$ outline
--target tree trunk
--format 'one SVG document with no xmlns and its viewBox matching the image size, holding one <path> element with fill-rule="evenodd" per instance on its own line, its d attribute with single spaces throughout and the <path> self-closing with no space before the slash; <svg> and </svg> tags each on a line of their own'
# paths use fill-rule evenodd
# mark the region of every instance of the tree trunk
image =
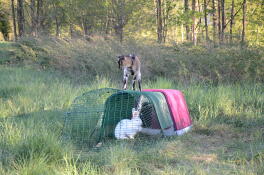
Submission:
<svg viewBox="0 0 264 175">
<path fill-rule="evenodd" d="M 169 16 L 172 9 L 172 8 L 171 4 L 169 0 L 164 0 L 163 3 L 164 6 L 162 11 L 163 13 L 163 25 L 162 30 L 163 28 L 162 32 L 163 31 L 162 37 L 163 35 L 163 41 L 165 44 L 168 32 L 168 26 Z"/>
<path fill-rule="evenodd" d="M 60 37 L 60 27 L 59 22 L 56 14 L 55 18 L 56 28 L 56 37 Z"/>
<path fill-rule="evenodd" d="M 17 13 L 18 29 L 18 36 L 21 37 L 24 35 L 25 29 L 24 31 L 25 27 L 25 23 L 24 14 L 24 9 L 23 9 L 24 7 L 23 0 L 17 0 Z"/>
<path fill-rule="evenodd" d="M 218 0 L 218 33 L 219 43 L 221 43 L 221 31 L 222 33 L 221 24 L 221 0 Z"/>
<path fill-rule="evenodd" d="M 60 25 L 57 13 L 57 8 L 55 3 L 53 1 L 52 5 L 55 12 L 55 17 L 54 15 L 55 20 L 56 30 L 56 37 L 60 37 Z"/>
<path fill-rule="evenodd" d="M 156 16 L 157 20 L 157 38 L 158 36 L 157 40 L 159 44 L 160 42 L 161 44 L 163 36 L 162 35 L 162 30 L 163 32 L 162 25 L 162 13 L 161 4 L 161 0 L 156 0 L 156 6 L 157 12 Z"/>
<path fill-rule="evenodd" d="M 161 17 L 162 15 L 162 30 L 163 28 L 162 33 L 162 42 L 165 43 L 166 39 L 166 26 L 167 20 L 166 22 L 167 18 L 166 20 L 167 11 L 166 4 L 167 6 L 166 1 L 167 0 L 163 0 L 163 7 L 160 7 L 164 10 L 161 11 L 162 13 Z"/>
<path fill-rule="evenodd" d="M 184 39 L 184 27 L 182 23 L 181 28 L 181 40 L 183 43 Z"/>
<path fill-rule="evenodd" d="M 205 27 L 206 39 L 206 43 L 209 39 L 208 30 L 207 17 L 207 4 L 206 0 L 204 0 L 204 15 Z"/>
<path fill-rule="evenodd" d="M 212 4 L 213 16 L 213 40 L 215 44 L 216 38 L 216 24 L 217 20 L 216 13 L 215 0 L 212 0 Z"/>
<path fill-rule="evenodd" d="M 114 26 L 116 36 L 118 37 L 120 42 L 123 42 L 123 26 L 116 25 L 115 28 Z"/>
<path fill-rule="evenodd" d="M 243 11 L 242 26 L 242 38 L 241 42 L 243 46 L 245 43 L 245 39 L 246 35 L 245 37 L 246 23 L 246 7 L 247 9 L 246 4 L 247 6 L 246 2 L 247 4 L 246 0 L 244 0 L 243 3 Z"/>
<path fill-rule="evenodd" d="M 16 17 L 14 4 L 14 0 L 11 0 L 11 4 L 12 14 L 13 26 L 13 30 L 15 42 L 17 40 L 17 36 L 16 21 Z"/>
<path fill-rule="evenodd" d="M 123 36 L 124 26 L 126 25 L 127 21 L 126 16 L 127 18 L 125 11 L 126 5 L 126 1 L 123 0 L 121 1 L 112 0 L 112 4 L 113 4 L 115 8 L 113 10 L 116 16 L 115 17 L 114 22 L 113 20 L 114 24 L 114 28 L 116 36 L 119 38 L 120 42 L 123 42 Z"/>
<path fill-rule="evenodd" d="M 189 38 L 190 34 L 190 28 L 188 22 L 185 23 L 186 36 L 186 40 L 190 40 L 190 36 Z M 189 7 L 188 0 L 184 0 L 184 10 L 185 14 L 188 14 L 189 12 Z"/>
<path fill-rule="evenodd" d="M 82 19 L 83 23 L 83 25 L 84 35 L 87 36 L 89 35 L 89 31 L 90 31 L 92 27 L 93 26 L 89 25 L 89 20 L 88 22 L 87 17 L 83 17 L 83 21 Z"/>
<path fill-rule="evenodd" d="M 221 4 L 222 16 L 222 25 L 221 38 L 221 42 L 224 42 L 225 34 L 224 35 L 225 29 L 225 0 L 222 0 Z"/>
<path fill-rule="evenodd" d="M 123 18 L 124 18 L 123 14 L 125 13 L 121 13 L 121 14 L 122 15 L 118 16 L 117 23 L 114 28 L 115 30 L 115 32 L 121 43 L 122 41 L 123 43 L 123 34 L 124 24 L 125 26 L 124 22 Z"/>
<path fill-rule="evenodd" d="M 36 36 L 36 22 L 35 7 L 35 0 L 31 0 L 30 6 L 31 12 L 31 34 L 32 36 Z"/>
<path fill-rule="evenodd" d="M 42 22 L 43 14 L 42 10 L 43 6 L 43 0 L 37 0 L 37 9 L 36 24 L 37 33 L 36 35 L 40 34 L 39 33 L 42 29 Z"/>
<path fill-rule="evenodd" d="M 202 24 L 202 16 L 200 16 L 199 19 L 198 23 L 197 21 L 196 23 L 196 27 L 195 28 L 196 30 L 195 31 L 197 36 L 200 32 L 200 27 L 202 26 L 197 24 Z M 196 9 L 198 6 L 198 10 L 199 14 L 203 13 L 202 12 L 200 1 L 201 0 L 197 0 L 196 3 Z M 204 39 L 204 32 L 202 27 L 201 34 L 201 38 Z"/>
<path fill-rule="evenodd" d="M 105 27 L 105 34 L 109 34 L 110 33 L 109 28 L 111 20 L 109 19 L 111 18 L 109 14 L 109 12 L 110 14 L 109 9 L 107 9 L 107 14 L 106 19 L 107 17 Z"/>
<path fill-rule="evenodd" d="M 192 0 L 192 10 L 193 14 L 192 21 L 193 21 L 192 28 L 192 40 L 194 45 L 197 45 L 197 36 L 195 26 L 196 28 L 196 20 L 195 13 L 196 7 L 195 9 L 196 5 L 196 0 Z"/>
<path fill-rule="evenodd" d="M 118 22 L 119 23 L 115 24 L 114 28 L 116 36 L 118 37 L 120 42 L 123 42 L 123 30 L 124 26 L 121 17 L 119 20 L 118 18 Z"/>
<path fill-rule="evenodd" d="M 162 30 L 163 28 L 162 33 L 162 42 L 164 43 L 166 42 L 166 38 L 167 30 L 166 32 L 167 28 L 167 16 L 168 14 L 167 9 L 166 5 L 167 7 L 166 0 L 163 0 L 163 5 L 164 5 L 162 9 L 163 9 L 162 11 L 162 15 L 160 16 L 164 17 L 162 19 Z"/>
<path fill-rule="evenodd" d="M 230 41 L 229 41 L 232 45 L 233 41 L 233 35 L 232 37 L 233 33 L 233 29 L 234 17 L 234 0 L 232 0 L 231 11 L 230 27 Z"/>
</svg>

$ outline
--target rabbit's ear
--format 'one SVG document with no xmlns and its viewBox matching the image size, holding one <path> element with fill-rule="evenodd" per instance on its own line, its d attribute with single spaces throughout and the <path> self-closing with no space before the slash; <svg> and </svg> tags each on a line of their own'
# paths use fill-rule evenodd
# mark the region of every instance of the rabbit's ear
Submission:
<svg viewBox="0 0 264 175">
<path fill-rule="evenodd" d="M 134 108 L 132 108 L 132 114 L 137 110 Z"/>
</svg>

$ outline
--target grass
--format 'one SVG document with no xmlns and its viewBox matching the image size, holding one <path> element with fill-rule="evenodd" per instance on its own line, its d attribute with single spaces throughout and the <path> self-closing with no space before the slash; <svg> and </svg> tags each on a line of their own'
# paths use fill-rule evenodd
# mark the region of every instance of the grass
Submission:
<svg viewBox="0 0 264 175">
<path fill-rule="evenodd" d="M 263 67 L 264 63 L 263 54 L 263 48 L 259 47 L 249 47 L 241 49 L 239 46 L 223 46 L 219 47 L 203 46 L 192 46 L 184 44 L 176 44 L 168 46 L 153 44 L 147 44 L 143 41 L 135 41 L 131 40 L 121 43 L 111 39 L 104 40 L 102 37 L 94 37 L 89 41 L 78 39 L 74 39 L 40 38 L 22 38 L 16 43 L 12 43 L 0 42 L 0 64 L 7 65 L 15 65 L 31 67 L 42 70 L 56 70 L 73 79 L 78 83 L 86 82 L 97 76 L 104 77 L 116 80 L 120 80 L 120 70 L 117 69 L 117 55 L 135 53 L 141 57 L 142 65 L 143 79 L 152 80 L 157 76 L 169 78 L 171 80 L 187 84 L 191 81 L 202 82 L 207 82 L 216 84 L 220 84 L 228 82 L 253 81 L 264 82 L 264 74 Z"/>
<path fill-rule="evenodd" d="M 264 150 L 264 118 L 264 103 L 263 84 L 255 82 L 222 84 L 216 85 L 203 82 L 186 84 L 172 81 L 168 78 L 159 77 L 155 80 L 145 82 L 144 88 L 173 88 L 182 90 L 185 95 L 194 124 L 193 130 L 184 136 L 167 138 L 140 138 L 128 141 L 113 141 L 105 143 L 101 149 L 92 149 L 87 152 L 76 152 L 75 146 L 70 143 L 65 145 L 59 138 L 63 124 L 64 112 L 68 109 L 74 98 L 89 90 L 106 87 L 118 88 L 118 83 L 108 79 L 99 77 L 89 83 L 77 83 L 57 72 L 41 71 L 30 68 L 23 68 L 0 66 L 0 73 L 0 121 L 0 174 L 36 175 L 41 174 L 53 175 L 120 174 L 155 174 L 202 174 L 263 174 Z"/>
<path fill-rule="evenodd" d="M 264 160 L 264 93 L 263 48 L 246 48 L 242 50 L 234 46 L 213 48 L 206 46 L 200 46 L 174 45 L 168 46 L 152 44 L 151 46 L 142 42 L 128 41 L 121 44 L 113 40 L 93 39 L 89 42 L 81 40 L 58 39 L 54 38 L 40 39 L 24 38 L 16 43 L 0 42 L 0 170 L 0 174 L 11 175 L 15 174 L 24 175 L 78 175 L 97 174 L 101 175 L 110 174 L 122 175 L 135 174 L 154 174 L 160 175 L 177 174 L 240 174 L 244 175 L 253 174 L 259 175 L 264 174 L 263 164 Z M 185 95 L 194 124 L 193 130 L 184 136 L 167 138 L 153 137 L 139 137 L 135 140 L 123 141 L 109 140 L 99 149 L 88 148 L 82 152 L 76 151 L 76 145 L 62 142 L 59 138 L 63 127 L 64 115 L 76 97 L 90 90 L 107 87 L 112 88 L 120 88 L 121 84 L 120 78 L 121 72 L 117 68 L 115 56 L 126 53 L 136 53 L 142 57 L 143 69 L 143 88 L 169 88 L 181 90 Z"/>
</svg>

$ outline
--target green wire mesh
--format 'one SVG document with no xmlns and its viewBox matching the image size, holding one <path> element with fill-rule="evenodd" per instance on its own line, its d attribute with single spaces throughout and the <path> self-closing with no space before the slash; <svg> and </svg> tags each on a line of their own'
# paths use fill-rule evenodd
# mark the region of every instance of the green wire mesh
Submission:
<svg viewBox="0 0 264 175">
<path fill-rule="evenodd" d="M 64 140 L 70 141 L 77 146 L 82 148 L 85 147 L 95 146 L 99 142 L 108 139 L 114 139 L 114 133 L 116 125 L 123 119 L 132 119 L 132 108 L 139 108 L 140 103 L 140 117 L 143 123 L 142 127 L 144 128 L 161 129 L 173 125 L 171 121 L 165 118 L 170 118 L 166 103 L 164 103 L 165 99 L 162 95 L 155 92 L 124 91 L 122 90 L 104 88 L 106 89 L 101 89 L 90 91 L 75 99 L 70 109 L 66 114 L 62 136 Z M 159 117 L 156 115 L 158 111 Z M 158 110 L 156 113 L 156 107 Z"/>
<path fill-rule="evenodd" d="M 62 138 L 65 140 L 69 140 L 76 145 L 81 147 L 84 146 L 93 146 L 97 142 L 100 135 L 100 127 L 102 120 L 104 112 L 104 106 L 106 99 L 114 93 L 119 91 L 116 89 L 111 89 L 105 88 L 107 89 L 101 89 L 90 91 L 76 98 L 71 106 L 71 107 L 67 113 L 66 112 L 64 126 L 62 133 Z"/>
<path fill-rule="evenodd" d="M 105 104 L 105 108 L 104 115 L 102 123 L 100 138 L 113 138 L 114 136 L 114 132 L 115 128 L 119 121 L 123 119 L 131 119 L 132 117 L 132 108 L 138 108 L 140 97 L 141 99 L 142 106 L 140 112 L 140 117 L 143 123 L 143 127 L 151 127 L 151 120 L 152 116 L 151 114 L 155 113 L 154 108 L 150 100 L 141 94 L 141 92 L 135 91 L 121 91 L 115 94 L 114 94 L 108 98 Z"/>
</svg>

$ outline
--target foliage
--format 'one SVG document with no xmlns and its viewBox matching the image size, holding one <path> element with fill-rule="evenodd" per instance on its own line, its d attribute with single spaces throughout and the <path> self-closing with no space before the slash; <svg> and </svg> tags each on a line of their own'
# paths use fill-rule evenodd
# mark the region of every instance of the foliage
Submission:
<svg viewBox="0 0 264 175">
<path fill-rule="evenodd" d="M 37 25 L 37 36 L 44 35 L 48 35 L 60 37 L 80 37 L 89 38 L 88 36 L 95 34 L 113 36 L 122 34 L 125 40 L 131 38 L 135 39 L 156 40 L 156 30 L 157 26 L 156 21 L 156 5 L 155 1 L 139 0 L 96 0 L 88 2 L 84 0 L 32 0 L 24 4 L 24 10 L 26 25 L 25 32 L 25 36 L 29 34 L 35 36 L 32 33 L 32 20 L 41 23 Z M 196 19 L 195 30 L 197 31 L 199 43 L 209 42 L 214 39 L 214 44 L 218 43 L 218 39 L 213 37 L 213 16 L 212 1 L 208 1 L 207 6 L 207 19 L 209 27 L 209 36 L 210 40 L 206 41 L 204 34 L 205 29 L 204 10 L 204 1 L 196 1 L 196 10 L 191 9 L 191 5 L 192 1 L 188 1 L 188 11 L 184 10 L 184 1 L 161 0 L 164 40 L 168 42 L 186 42 L 185 36 L 187 35 L 185 30 L 186 24 L 191 28 L 194 18 Z M 247 2 L 246 26 L 246 38 L 249 45 L 263 45 L 264 32 L 263 27 L 263 9 L 264 4 L 258 0 L 252 0 Z M 243 0 L 237 0 L 234 5 L 235 15 L 232 35 L 233 41 L 238 43 L 241 39 L 242 19 L 243 14 L 241 8 Z M 225 3 L 226 10 L 225 14 L 226 18 L 225 37 L 225 43 L 228 43 L 230 38 L 230 32 L 231 6 L 231 0 L 226 0 Z M 9 23 L 12 18 L 12 14 L 8 0 L 2 0 L 6 7 L 4 13 L 4 24 L 4 29 L 9 29 L 4 32 L 10 33 L 11 31 Z M 43 2 L 42 6 L 37 7 L 38 2 Z M 215 13 L 217 18 L 218 11 L 216 7 Z M 32 9 L 36 13 L 33 15 Z M 215 0 L 215 6 L 218 2 Z M 34 2 L 35 5 L 30 4 Z"/>
<path fill-rule="evenodd" d="M 9 33 L 11 32 L 11 28 L 9 23 L 8 14 L 7 10 L 3 8 L 2 2 L 0 0 L 0 32 L 2 33 L 5 40 L 9 40 Z"/>
</svg>

